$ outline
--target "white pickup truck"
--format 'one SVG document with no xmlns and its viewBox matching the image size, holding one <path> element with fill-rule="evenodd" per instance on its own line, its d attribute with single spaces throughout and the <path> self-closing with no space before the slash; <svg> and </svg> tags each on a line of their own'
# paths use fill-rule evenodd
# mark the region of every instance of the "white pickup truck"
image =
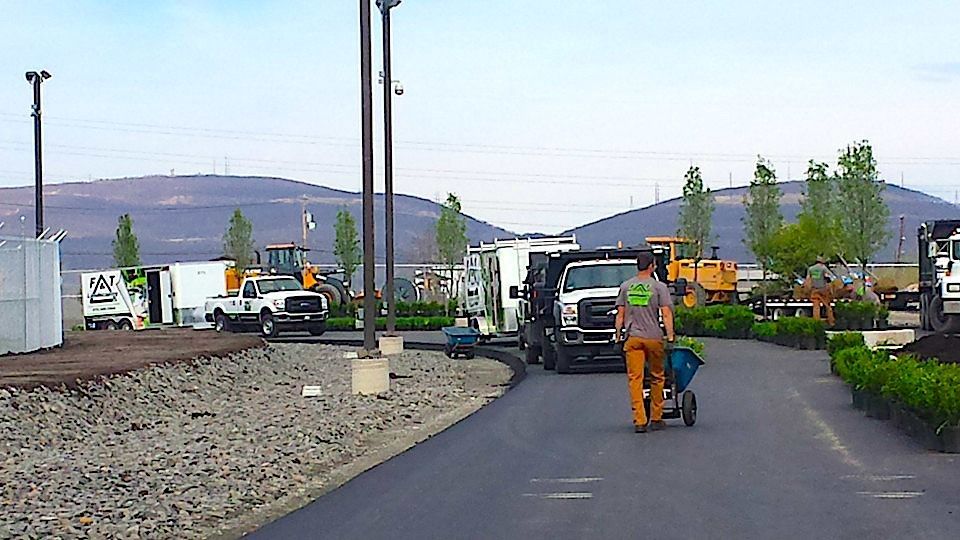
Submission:
<svg viewBox="0 0 960 540">
<path fill-rule="evenodd" d="M 217 332 L 258 330 L 264 337 L 275 337 L 281 331 L 308 331 L 313 335 L 322 335 L 326 328 L 326 321 L 329 314 L 327 300 L 322 294 L 304 290 L 296 279 L 286 276 L 263 276 L 245 278 L 236 296 L 220 296 L 208 298 L 205 303 L 205 320 L 213 323 Z"/>
</svg>

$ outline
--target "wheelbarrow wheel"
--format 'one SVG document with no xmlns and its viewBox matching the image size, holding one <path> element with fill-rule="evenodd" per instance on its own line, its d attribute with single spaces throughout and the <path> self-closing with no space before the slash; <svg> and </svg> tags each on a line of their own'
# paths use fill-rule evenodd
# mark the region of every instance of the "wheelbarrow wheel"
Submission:
<svg viewBox="0 0 960 540">
<path fill-rule="evenodd" d="M 686 426 L 692 426 L 695 424 L 697 416 L 697 403 L 695 394 L 691 391 L 685 391 L 682 395 L 682 403 L 681 408 L 682 418 Z"/>
<path fill-rule="evenodd" d="M 448 344 L 444 346 L 444 353 L 448 358 L 452 358 L 453 356 L 453 352 L 452 347 Z"/>
<path fill-rule="evenodd" d="M 463 354 L 464 358 L 470 360 L 475 358 L 475 352 L 471 350 Z"/>
</svg>

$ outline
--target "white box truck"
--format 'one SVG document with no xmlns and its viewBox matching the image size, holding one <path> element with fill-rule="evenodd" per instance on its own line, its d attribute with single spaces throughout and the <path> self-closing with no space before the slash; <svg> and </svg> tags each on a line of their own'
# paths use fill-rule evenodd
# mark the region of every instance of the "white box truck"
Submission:
<svg viewBox="0 0 960 540">
<path fill-rule="evenodd" d="M 517 335 L 522 321 L 519 299 L 510 297 L 511 287 L 520 287 L 527 274 L 530 253 L 555 253 L 580 250 L 575 236 L 561 237 L 523 238 L 500 240 L 469 247 L 465 259 L 465 285 L 463 289 L 463 300 L 464 310 L 471 326 L 478 329 L 485 338 Z"/>
<path fill-rule="evenodd" d="M 225 262 L 192 262 L 158 266 L 148 266 L 81 273 L 81 292 L 85 326 L 88 330 L 107 329 L 136 330 L 162 325 L 191 326 L 204 323 L 204 304 L 208 297 L 226 294 Z"/>
</svg>

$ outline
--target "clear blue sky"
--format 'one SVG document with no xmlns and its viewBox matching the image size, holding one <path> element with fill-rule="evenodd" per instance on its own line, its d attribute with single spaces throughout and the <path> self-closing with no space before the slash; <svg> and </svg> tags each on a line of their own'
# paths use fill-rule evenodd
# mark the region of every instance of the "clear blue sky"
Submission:
<svg viewBox="0 0 960 540">
<path fill-rule="evenodd" d="M 952 200 L 960 186 L 960 43 L 956 31 L 960 5 L 948 2 L 721 2 L 405 0 L 393 15 L 394 73 L 406 93 L 395 100 L 397 190 L 433 199 L 450 190 L 462 195 L 466 212 L 510 229 L 552 232 L 653 201 L 658 183 L 661 199 L 679 195 L 681 179 L 690 162 L 700 165 L 709 186 L 716 188 L 747 183 L 756 153 L 772 157 L 781 177 L 799 177 L 808 158 L 832 159 L 841 145 L 864 138 L 872 140 L 885 178 Z M 1 0 L 0 35 L 0 187 L 32 183 L 32 130 L 29 117 L 30 89 L 22 75 L 28 69 L 47 69 L 55 76 L 44 85 L 46 171 L 50 181 L 167 173 L 224 172 L 226 157 L 231 174 L 283 176 L 354 191 L 360 187 L 358 5 L 350 0 L 161 2 L 64 2 Z M 374 76 L 379 69 L 379 21 L 374 17 Z M 376 128 L 380 132 L 379 88 L 375 86 Z"/>
</svg>

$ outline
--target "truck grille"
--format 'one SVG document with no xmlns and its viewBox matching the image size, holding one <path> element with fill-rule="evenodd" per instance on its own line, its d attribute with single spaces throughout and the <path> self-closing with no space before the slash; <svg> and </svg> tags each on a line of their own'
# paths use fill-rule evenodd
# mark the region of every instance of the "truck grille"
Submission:
<svg viewBox="0 0 960 540">
<path fill-rule="evenodd" d="M 315 313 L 321 311 L 321 302 L 319 297 L 305 296 L 301 297 L 295 297 L 287 298 L 285 301 L 286 312 L 291 313 Z"/>
<path fill-rule="evenodd" d="M 578 307 L 580 327 L 584 329 L 612 329 L 615 327 L 616 309 L 616 298 L 605 298 L 603 299 L 585 299 L 580 302 Z"/>
</svg>

